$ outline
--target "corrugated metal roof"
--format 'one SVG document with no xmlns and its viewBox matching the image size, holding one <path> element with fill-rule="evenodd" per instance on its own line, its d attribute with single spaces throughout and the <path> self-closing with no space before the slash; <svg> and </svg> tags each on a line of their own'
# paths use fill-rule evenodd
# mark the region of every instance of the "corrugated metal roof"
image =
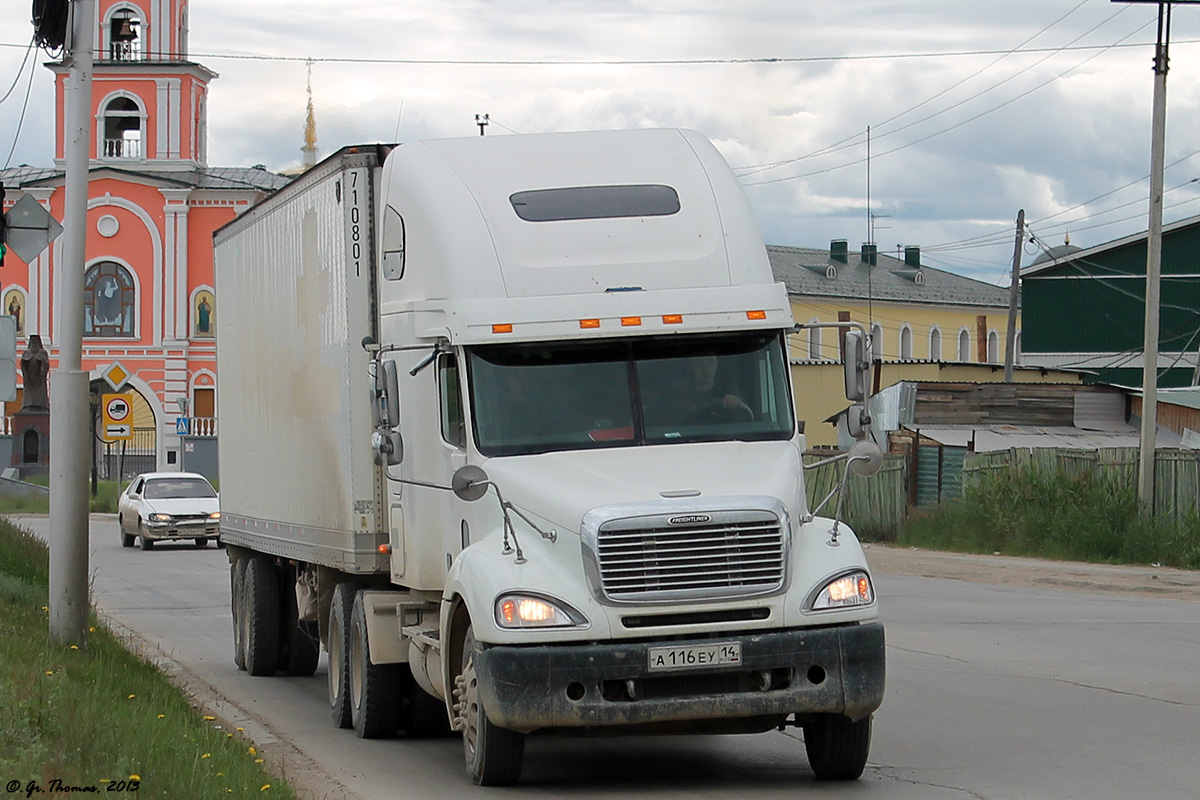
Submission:
<svg viewBox="0 0 1200 800">
<path fill-rule="evenodd" d="M 919 283 L 912 279 L 913 269 L 902 260 L 882 253 L 878 253 L 876 266 L 871 266 L 861 260 L 861 252 L 849 252 L 847 263 L 835 262 L 827 250 L 768 245 L 767 251 L 775 278 L 785 284 L 789 294 L 857 300 L 895 301 L 913 304 L 975 306 L 1008 310 L 1009 298 L 1008 289 L 926 266 L 919 267 L 924 281 Z M 832 266 L 836 277 L 827 277 L 825 273 Z"/>
<path fill-rule="evenodd" d="M 947 446 L 967 447 L 973 439 L 975 452 L 986 452 L 1016 448 L 1042 448 L 1091 449 L 1118 447 L 1138 447 L 1140 443 L 1140 432 L 1130 424 L 1120 431 L 1087 431 L 1072 427 L 1058 426 L 1022 426 L 995 424 L 982 425 L 904 426 L 910 430 L 919 431 L 920 435 Z M 1181 436 L 1160 429 L 1156 443 L 1158 447 L 1177 448 L 1181 446 Z"/>
</svg>

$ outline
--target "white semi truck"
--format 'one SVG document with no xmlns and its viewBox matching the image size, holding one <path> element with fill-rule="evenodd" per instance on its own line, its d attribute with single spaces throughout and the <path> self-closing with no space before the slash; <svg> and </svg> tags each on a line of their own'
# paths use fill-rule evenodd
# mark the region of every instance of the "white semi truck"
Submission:
<svg viewBox="0 0 1200 800">
<path fill-rule="evenodd" d="M 635 733 L 754 732 L 801 726 L 811 767 L 821 779 L 857 779 L 869 754 L 872 716 L 884 694 L 884 637 L 870 571 L 854 533 L 836 519 L 815 516 L 807 505 L 786 349 L 793 322 L 785 289 L 774 282 L 756 220 L 731 170 L 706 138 L 680 129 L 485 137 L 344 148 L 215 234 L 221 535 L 230 556 L 235 662 L 253 675 L 314 675 L 322 645 L 328 653 L 332 721 L 365 737 L 462 732 L 467 770 L 477 784 L 510 784 L 520 779 L 526 735 L 535 732 Z M 852 358 L 849 379 L 860 381 L 866 361 Z"/>
</svg>

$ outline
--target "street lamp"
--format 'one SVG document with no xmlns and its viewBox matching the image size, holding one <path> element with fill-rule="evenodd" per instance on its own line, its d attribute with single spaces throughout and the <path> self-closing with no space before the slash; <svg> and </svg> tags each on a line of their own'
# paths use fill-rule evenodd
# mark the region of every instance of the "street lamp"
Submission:
<svg viewBox="0 0 1200 800">
<path fill-rule="evenodd" d="M 1138 479 L 1139 494 L 1145 510 L 1152 515 L 1154 499 L 1154 476 L 1157 422 L 1157 400 L 1162 234 L 1162 222 L 1166 112 L 1166 79 L 1168 70 L 1171 11 L 1174 4 L 1200 4 L 1200 0 L 1111 0 L 1114 2 L 1158 4 L 1157 41 L 1153 65 L 1155 77 L 1152 118 L 1151 169 L 1145 303 L 1142 425 L 1141 429 Z"/>
</svg>

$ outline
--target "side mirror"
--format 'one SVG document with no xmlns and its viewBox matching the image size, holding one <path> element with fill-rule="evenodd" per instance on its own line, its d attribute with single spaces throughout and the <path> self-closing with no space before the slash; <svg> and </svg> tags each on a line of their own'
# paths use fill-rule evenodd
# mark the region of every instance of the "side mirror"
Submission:
<svg viewBox="0 0 1200 800">
<path fill-rule="evenodd" d="M 459 499 L 469 502 L 477 501 L 485 495 L 489 486 L 487 473 L 480 467 L 475 465 L 465 465 L 457 470 L 453 475 L 451 481 L 451 489 Z"/>
<path fill-rule="evenodd" d="M 873 442 L 864 440 L 856 443 L 850 450 L 848 456 L 848 468 L 861 477 L 868 478 L 878 473 L 883 466 L 884 456 L 880 448 Z"/>
<path fill-rule="evenodd" d="M 845 333 L 844 354 L 844 367 L 845 397 L 851 401 L 860 401 L 866 397 L 870 363 L 867 358 L 866 347 L 862 334 L 855 330 L 850 330 Z"/>
<path fill-rule="evenodd" d="M 377 428 L 392 429 L 399 425 L 399 406 L 398 373 L 395 362 L 391 360 L 381 362 L 376 373 L 375 386 L 375 395 L 374 421 Z"/>
<path fill-rule="evenodd" d="M 403 459 L 403 443 L 399 431 L 377 431 L 372 434 L 372 448 L 375 454 L 375 462 L 382 466 L 395 466 L 401 463 Z"/>
</svg>

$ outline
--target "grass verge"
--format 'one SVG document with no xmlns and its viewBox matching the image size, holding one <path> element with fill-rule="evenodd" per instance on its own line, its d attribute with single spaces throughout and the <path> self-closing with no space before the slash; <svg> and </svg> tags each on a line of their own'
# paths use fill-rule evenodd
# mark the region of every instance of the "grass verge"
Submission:
<svg viewBox="0 0 1200 800">
<path fill-rule="evenodd" d="M 49 513 L 49 495 L 11 496 L 0 495 L 0 514 L 29 513 Z M 97 481 L 97 495 L 91 495 L 90 482 L 88 490 L 90 513 L 116 513 L 120 487 L 116 481 Z M 49 476 L 35 476 L 28 482 L 43 486 L 49 486 Z"/>
<path fill-rule="evenodd" d="M 927 513 L 911 514 L 897 537 L 900 544 L 961 552 L 988 553 L 1104 563 L 1157 564 L 1188 569 L 1200 569 L 1200 516 L 1176 521 L 1144 515 L 1135 489 L 1124 482 L 1092 472 L 1043 471 L 1030 467 L 993 473 L 966 486 L 962 498 L 942 504 Z"/>
<path fill-rule="evenodd" d="M 49 643 L 47 600 L 48 567 L 46 546 L 29 534 L 0 519 L 0 787 L 14 796 L 50 795 L 78 787 L 90 792 L 186 799 L 240 797 L 296 799 L 287 783 L 268 774 L 254 746 L 236 731 L 223 730 L 212 717 L 202 717 L 156 667 L 128 652 L 114 635 L 93 620 L 86 649 L 63 648 Z"/>
</svg>

